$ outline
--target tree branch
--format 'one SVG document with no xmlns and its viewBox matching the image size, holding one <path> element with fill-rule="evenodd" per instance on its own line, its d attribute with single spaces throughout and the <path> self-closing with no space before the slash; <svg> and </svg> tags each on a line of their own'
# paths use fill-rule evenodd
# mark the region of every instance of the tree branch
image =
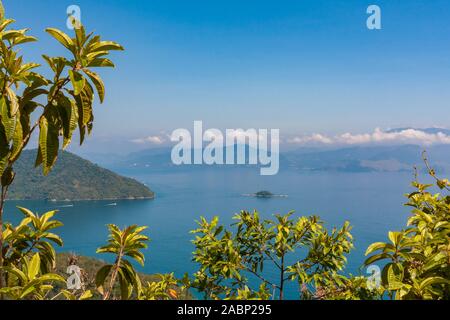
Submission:
<svg viewBox="0 0 450 320">
<path fill-rule="evenodd" d="M 262 281 L 272 286 L 273 287 L 275 287 L 279 289 L 281 288 L 277 285 L 267 280 L 263 277 L 249 268 L 247 267 L 245 267 L 245 270 L 249 272 L 257 277 Z"/>
</svg>

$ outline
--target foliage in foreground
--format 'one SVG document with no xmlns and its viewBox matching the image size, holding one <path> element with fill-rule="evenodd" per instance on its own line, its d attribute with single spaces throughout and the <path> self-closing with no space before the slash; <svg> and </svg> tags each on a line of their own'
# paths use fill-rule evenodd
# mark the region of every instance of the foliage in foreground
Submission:
<svg viewBox="0 0 450 320">
<path fill-rule="evenodd" d="M 93 68 L 104 67 L 111 67 L 115 66 L 107 57 L 112 50 L 124 50 L 119 44 L 111 41 L 102 41 L 100 37 L 92 33 L 86 34 L 84 27 L 74 21 L 75 30 L 74 38 L 55 28 L 47 28 L 46 32 L 67 50 L 67 56 L 52 57 L 41 55 L 51 71 L 52 77 L 48 78 L 36 71 L 40 64 L 33 62 L 25 62 L 20 54 L 22 45 L 38 40 L 28 34 L 29 29 L 14 29 L 10 27 L 15 21 L 5 17 L 2 3 L 0 0 L 0 180 L 1 184 L 0 205 L 0 289 L 5 287 L 8 276 L 4 274 L 4 267 L 10 267 L 5 250 L 5 240 L 3 220 L 4 206 L 9 188 L 15 177 L 14 166 L 34 133 L 38 133 L 38 150 L 35 162 L 35 166 L 42 166 L 44 175 L 47 175 L 55 163 L 61 146 L 65 148 L 71 143 L 73 132 L 78 128 L 81 145 L 85 137 L 92 131 L 94 118 L 93 114 L 94 92 L 96 91 L 100 102 L 104 102 L 105 88 L 103 81 Z M 52 250 L 48 246 L 45 250 Z"/>
<path fill-rule="evenodd" d="M 160 275 L 145 282 L 135 269 L 133 262 L 144 265 L 144 250 L 150 238 L 143 234 L 145 227 L 132 226 L 122 229 L 114 225 L 109 226 L 110 234 L 108 243 L 96 252 L 114 255 L 113 263 L 99 265 L 93 281 L 94 289 L 85 287 L 78 290 L 65 290 L 66 280 L 56 270 L 56 257 L 54 245 L 62 246 L 62 240 L 52 231 L 63 224 L 53 218 L 55 211 L 48 212 L 40 216 L 24 208 L 19 208 L 25 218 L 16 226 L 6 223 L 4 231 L 4 247 L 5 265 L 2 269 L 6 276 L 6 286 L 0 289 L 0 294 L 7 299 L 122 299 L 159 300 L 187 298 L 189 288 L 197 290 L 207 299 L 261 299 L 284 298 L 284 291 L 287 283 L 297 283 L 300 299 L 382 299 L 387 297 L 393 299 L 449 299 L 450 281 L 449 253 L 450 211 L 449 181 L 440 179 L 430 169 L 430 173 L 436 180 L 434 186 L 441 189 L 441 194 L 431 194 L 430 189 L 434 185 L 412 182 L 416 190 L 408 195 L 408 206 L 412 207 L 412 214 L 405 229 L 398 232 L 389 232 L 389 243 L 377 242 L 367 248 L 366 267 L 378 262 L 382 268 L 380 286 L 371 277 L 345 275 L 346 256 L 354 246 L 348 223 L 329 231 L 317 217 L 295 217 L 292 212 L 285 215 L 275 215 L 275 220 L 263 220 L 257 212 L 250 213 L 243 211 L 235 216 L 235 222 L 228 231 L 216 218 L 209 221 L 203 218 L 199 221 L 199 228 L 193 232 L 196 236 L 193 242 L 196 248 L 193 259 L 199 266 L 199 270 L 190 277 L 186 275 L 183 280 L 177 280 L 173 274 Z M 257 280 L 260 284 L 255 287 L 250 284 Z"/>
<path fill-rule="evenodd" d="M 450 197 L 448 193 L 450 185 L 448 179 L 439 179 L 433 169 L 431 169 L 426 158 L 424 157 L 430 176 L 435 180 L 435 184 L 423 184 L 417 181 L 412 182 L 416 190 L 408 195 L 408 201 L 406 205 L 412 208 L 412 216 L 408 219 L 407 226 L 404 230 L 396 232 L 388 232 L 389 243 L 380 242 L 372 244 L 367 250 L 366 255 L 371 255 L 364 264 L 369 265 L 379 261 L 386 263 L 382 271 L 382 284 L 391 298 L 400 299 L 450 299 Z M 428 190 L 434 186 L 442 191 L 438 194 L 433 194 Z"/>
<path fill-rule="evenodd" d="M 389 232 L 389 243 L 378 242 L 369 246 L 365 254 L 369 256 L 365 262 L 366 267 L 374 266 L 377 261 L 382 269 L 379 281 L 375 274 L 367 278 L 362 276 L 348 277 L 343 274 L 346 262 L 346 255 L 353 247 L 349 224 L 345 223 L 343 227 L 328 232 L 317 217 L 307 217 L 293 218 L 292 213 L 285 215 L 276 215 L 274 220 L 262 220 L 257 212 L 251 213 L 244 211 L 234 217 L 236 221 L 233 232 L 220 225 L 218 217 L 208 221 L 202 217 L 198 223 L 200 227 L 192 232 L 197 235 L 193 242 L 196 248 L 193 259 L 199 266 L 199 270 L 194 274 L 192 279 L 186 276 L 184 281 L 187 286 L 194 288 L 203 293 L 205 299 L 266 299 L 274 296 L 277 290 L 279 299 L 283 299 L 283 292 L 286 282 L 291 281 L 297 282 L 300 294 L 299 299 L 382 299 L 387 297 L 400 300 L 411 299 L 450 299 L 450 195 L 448 195 L 450 184 L 447 179 L 439 179 L 423 157 L 430 175 L 435 180 L 435 184 L 422 184 L 416 180 L 412 184 L 416 190 L 407 195 L 408 201 L 406 205 L 412 208 L 412 214 L 404 230 L 397 232 Z M 260 280 L 260 286 L 251 290 L 249 284 L 249 279 Z M 276 277 L 267 278 L 268 273 L 263 271 L 269 268 L 278 272 Z M 428 190 L 433 187 L 440 189 L 441 193 L 433 194 Z"/>
<path fill-rule="evenodd" d="M 2 297 L 8 299 L 23 299 L 36 300 L 65 298 L 70 300 L 95 298 L 99 297 L 104 300 L 115 299 L 129 299 L 156 300 L 177 299 L 180 294 L 185 298 L 189 297 L 176 287 L 177 282 L 173 274 L 161 275 L 148 279 L 138 274 L 132 264 L 125 257 L 131 258 L 143 264 L 145 258 L 140 250 L 147 246 L 148 237 L 142 234 L 145 227 L 132 226 L 121 230 L 116 225 L 109 225 L 110 235 L 108 244 L 98 249 L 98 253 L 113 253 L 116 257 L 113 264 L 102 264 L 96 273 L 94 283 L 97 292 L 93 292 L 84 285 L 90 281 L 83 281 L 82 288 L 70 290 L 66 289 L 67 279 L 60 274 L 56 265 L 56 255 L 53 244 L 62 245 L 62 240 L 55 234 L 51 230 L 62 225 L 59 221 L 52 219 L 56 211 L 48 212 L 40 216 L 24 208 L 19 208 L 25 216 L 17 226 L 6 224 L 4 241 L 5 265 L 1 268 L 6 276 L 6 285 L 0 289 Z M 80 280 L 85 280 L 88 276 L 84 271 Z M 72 265 L 77 261 L 73 261 L 68 264 Z M 143 285 L 141 278 L 146 280 Z"/>
<path fill-rule="evenodd" d="M 15 20 L 5 18 L 2 1 L 0 0 L 0 173 L 1 180 L 0 207 L 0 298 L 19 299 L 54 299 L 63 296 L 69 299 L 86 299 L 92 296 L 90 291 L 74 292 L 64 289 L 52 296 L 56 287 L 66 280 L 59 275 L 54 273 L 56 256 L 53 244 L 62 246 L 62 240 L 50 230 L 63 225 L 58 221 L 52 219 L 56 211 L 48 212 L 40 216 L 24 208 L 19 208 L 25 216 L 18 226 L 3 222 L 4 205 L 9 188 L 15 178 L 14 165 L 29 142 L 34 132 L 38 133 L 38 149 L 35 166 L 42 166 L 43 174 L 47 175 L 55 164 L 60 148 L 60 141 L 63 149 L 71 143 L 73 132 L 78 129 L 81 143 L 92 130 L 94 118 L 93 113 L 94 95 L 96 91 L 101 104 L 105 96 L 105 87 L 103 81 L 93 68 L 106 67 L 114 67 L 113 62 L 107 58 L 111 50 L 123 50 L 122 46 L 112 41 L 103 41 L 100 36 L 91 33 L 87 34 L 79 21 L 73 20 L 74 32 L 73 38 L 56 28 L 47 28 L 46 32 L 67 50 L 68 56 L 51 57 L 43 55 L 44 60 L 48 65 L 53 76 L 49 79 L 35 70 L 41 65 L 33 62 L 25 63 L 18 47 L 23 44 L 36 41 L 35 37 L 27 35 L 28 29 L 10 29 Z M 108 245 L 99 249 L 99 252 L 109 252 L 117 255 L 115 264 L 102 267 L 97 275 L 98 290 L 105 300 L 114 297 L 114 288 L 118 281 L 122 298 L 129 298 L 134 289 L 136 297 L 155 298 L 168 298 L 164 295 L 166 290 L 172 294 L 173 277 L 165 276 L 156 284 L 148 283 L 143 288 L 133 267 L 124 257 L 129 257 L 143 263 L 143 255 L 139 250 L 146 246 L 147 237 L 140 234 L 143 228 L 131 227 L 121 230 L 115 226 L 110 226 L 111 236 Z M 105 290 L 103 283 L 108 277 L 109 283 Z"/>
<path fill-rule="evenodd" d="M 226 299 L 255 298 L 266 299 L 272 295 L 272 291 L 277 290 L 279 299 L 283 299 L 285 284 L 289 281 L 297 281 L 303 298 L 314 296 L 311 292 L 312 288 L 328 288 L 333 291 L 349 280 L 339 275 L 345 265 L 346 259 L 345 254 L 350 252 L 353 244 L 348 221 L 342 228 L 328 231 L 318 217 L 307 217 L 293 218 L 293 212 L 283 215 L 276 215 L 274 220 L 262 220 L 258 212 L 251 213 L 243 211 L 234 217 L 236 221 L 234 233 L 220 225 L 218 216 L 214 218 L 209 222 L 203 218 L 198 223 L 200 227 L 192 232 L 198 236 L 193 242 L 196 248 L 194 255 L 194 261 L 200 265 L 199 271 L 194 274 L 194 279 L 188 284 L 203 293 L 205 298 L 220 299 Z M 249 278 L 258 278 L 261 282 L 261 286 L 255 292 L 249 289 Z M 269 278 L 265 276 L 264 271 L 269 267 L 276 270 L 277 276 Z M 297 258 L 293 262 L 292 257 Z"/>
</svg>

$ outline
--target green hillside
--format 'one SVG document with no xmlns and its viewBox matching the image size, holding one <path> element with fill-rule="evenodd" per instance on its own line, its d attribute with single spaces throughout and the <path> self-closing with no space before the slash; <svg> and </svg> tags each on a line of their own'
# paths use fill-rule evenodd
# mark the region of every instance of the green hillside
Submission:
<svg viewBox="0 0 450 320">
<path fill-rule="evenodd" d="M 90 200 L 137 199 L 154 198 L 154 193 L 144 185 L 133 179 L 120 176 L 110 171 L 68 152 L 61 152 L 56 164 L 52 171 L 48 176 L 44 177 L 41 168 L 34 168 L 34 163 L 36 156 L 36 150 L 25 150 L 15 166 L 16 177 L 11 187 L 8 195 L 8 199 L 21 200 Z"/>
</svg>

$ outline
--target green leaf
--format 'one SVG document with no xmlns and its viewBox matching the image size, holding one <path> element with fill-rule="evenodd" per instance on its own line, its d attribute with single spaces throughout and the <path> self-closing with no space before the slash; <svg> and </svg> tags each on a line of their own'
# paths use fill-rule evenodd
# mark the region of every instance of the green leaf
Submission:
<svg viewBox="0 0 450 320">
<path fill-rule="evenodd" d="M 39 281 L 42 282 L 50 282 L 57 281 L 55 282 L 65 283 L 66 281 L 63 277 L 57 274 L 47 273 L 49 274 L 45 274 L 40 277 L 39 276 Z"/>
<path fill-rule="evenodd" d="M 78 124 L 78 109 L 75 101 L 71 100 L 64 96 L 60 96 L 58 99 L 59 110 L 61 121 L 62 119 L 63 135 L 64 139 L 63 140 L 63 148 L 65 149 L 70 143 L 72 139 L 72 135 Z"/>
<path fill-rule="evenodd" d="M 36 68 L 40 66 L 40 64 L 34 63 L 26 63 L 28 64 L 23 64 L 20 68 L 18 72 L 19 73 L 23 73 L 28 72 L 32 69 Z"/>
<path fill-rule="evenodd" d="M 86 36 L 85 29 L 80 23 L 79 21 L 75 21 L 75 31 L 78 48 L 82 48 L 86 40 Z"/>
<path fill-rule="evenodd" d="M 94 59 L 88 63 L 87 67 L 115 67 L 114 63 L 110 60 L 106 58 L 98 58 Z"/>
<path fill-rule="evenodd" d="M 93 61 L 94 59 L 102 57 L 109 54 L 109 51 L 96 51 L 98 52 L 93 52 L 86 55 L 86 59 L 89 61 Z"/>
<path fill-rule="evenodd" d="M 24 34 L 28 29 L 23 29 L 21 30 L 12 30 L 4 31 L 2 35 L 2 39 L 4 40 L 8 40 L 9 41 L 14 42 L 16 38 L 23 36 Z"/>
<path fill-rule="evenodd" d="M 74 97 L 76 102 L 78 115 L 78 125 L 80 129 L 80 133 L 81 137 L 79 138 L 84 138 L 84 130 L 88 124 L 92 121 L 93 117 L 92 108 L 92 97 L 90 93 L 90 86 L 87 82 L 84 91 L 79 95 Z"/>
<path fill-rule="evenodd" d="M 87 48 L 89 53 L 100 51 L 123 50 L 125 49 L 120 45 L 117 43 L 110 41 L 101 41 L 94 44 Z"/>
<path fill-rule="evenodd" d="M 9 87 L 6 88 L 6 93 L 9 99 L 10 108 L 9 112 L 10 111 L 11 116 L 17 115 L 16 114 L 19 109 L 19 105 L 17 97 L 14 91 Z"/>
<path fill-rule="evenodd" d="M 91 291 L 89 290 L 86 291 L 81 295 L 79 299 L 81 300 L 85 300 L 90 299 L 93 295 Z"/>
<path fill-rule="evenodd" d="M 31 280 L 35 279 L 39 271 L 40 267 L 40 258 L 39 253 L 35 253 L 37 254 L 34 254 L 28 266 L 28 279 Z"/>
<path fill-rule="evenodd" d="M 96 88 L 99 96 L 100 102 L 103 103 L 104 99 L 105 91 L 105 87 L 103 82 L 99 75 L 87 69 L 83 70 L 90 79 Z"/>
<path fill-rule="evenodd" d="M 25 287 L 23 291 L 21 293 L 19 297 L 19 299 L 24 299 L 31 294 L 37 290 L 37 288 L 33 286 L 28 286 L 26 287 Z"/>
<path fill-rule="evenodd" d="M 120 287 L 121 295 L 121 299 L 124 300 L 128 300 L 131 294 L 132 290 L 132 286 L 129 282 L 121 269 L 119 269 L 118 275 Z"/>
<path fill-rule="evenodd" d="M 49 240 L 50 240 L 56 243 L 57 245 L 62 246 L 63 246 L 63 242 L 61 238 L 57 235 L 52 233 L 47 233 L 45 237 Z"/>
<path fill-rule="evenodd" d="M 103 285 L 112 268 L 112 265 L 106 265 L 102 267 L 98 270 L 98 271 L 95 278 L 95 283 L 98 290 L 102 295 L 103 293 Z"/>
<path fill-rule="evenodd" d="M 15 174 L 11 166 L 8 166 L 4 171 L 1 177 L 1 185 L 5 187 L 11 185 L 15 176 Z"/>
<path fill-rule="evenodd" d="M 71 38 L 66 34 L 60 30 L 53 28 L 47 28 L 46 31 L 48 33 L 52 36 L 65 47 L 71 51 L 72 52 L 73 52 L 74 44 Z"/>
<path fill-rule="evenodd" d="M 5 271 L 10 274 L 12 274 L 17 277 L 20 281 L 25 282 L 27 281 L 27 276 L 24 272 L 17 268 L 13 266 L 11 267 L 0 267 L 0 269 L 4 270 Z"/>
<path fill-rule="evenodd" d="M 370 254 L 375 251 L 385 248 L 386 244 L 386 243 L 381 242 L 377 242 L 372 244 L 367 248 L 365 255 L 367 255 L 366 256 Z"/>
<path fill-rule="evenodd" d="M 10 24 L 15 22 L 15 20 L 11 19 L 4 19 L 3 21 L 3 17 L 1 18 L 0 19 L 0 32 L 1 32 Z M 0 2 L 0 12 L 2 8 L 1 5 L 1 0 Z M 1 16 L 1 11 L 0 14 Z"/>
<path fill-rule="evenodd" d="M 24 134 L 23 130 L 22 123 L 21 121 L 16 121 L 15 131 L 14 131 L 11 155 L 10 156 L 10 161 L 13 162 L 19 157 L 22 150 L 23 150 L 24 144 Z M 16 115 L 19 119 L 21 118 L 20 113 Z"/>
<path fill-rule="evenodd" d="M 2 124 L 5 135 L 8 142 L 12 139 L 14 133 L 15 127 L 15 119 L 10 115 L 12 114 L 8 107 L 8 103 L 6 99 L 2 96 L 0 99 L 0 110 L 1 124 Z"/>
<path fill-rule="evenodd" d="M 398 290 L 402 288 L 403 286 L 402 279 L 403 281 L 403 272 L 402 268 L 398 265 L 394 263 L 389 263 L 384 267 L 383 271 L 382 276 L 390 291 L 391 290 Z"/>
<path fill-rule="evenodd" d="M 84 88 L 85 84 L 85 78 L 78 72 L 73 70 L 69 70 L 69 76 L 74 89 L 74 94 L 77 96 L 81 93 Z"/>
<path fill-rule="evenodd" d="M 40 129 L 39 136 L 39 149 L 41 153 L 42 157 L 43 171 L 44 175 L 47 175 L 56 161 L 58 153 L 59 145 L 59 133 L 57 128 L 53 122 L 48 120 L 45 116 L 40 119 L 39 125 Z"/>
<path fill-rule="evenodd" d="M 0 123 L 0 175 L 2 175 L 8 163 L 9 155 L 10 155 L 9 142 L 6 138 L 5 130 L 4 126 Z"/>
<path fill-rule="evenodd" d="M 35 218 L 36 216 L 32 211 L 26 208 L 18 206 L 17 208 L 27 217 L 31 218 Z"/>
<path fill-rule="evenodd" d="M 31 36 L 22 35 L 15 39 L 14 44 L 15 45 L 17 45 L 32 42 L 36 42 L 38 38 Z"/>
<path fill-rule="evenodd" d="M 428 287 L 428 286 L 435 285 L 446 284 L 450 284 L 450 280 L 446 279 L 445 278 L 436 276 L 437 277 L 431 277 L 427 278 L 420 283 L 420 289 L 422 290 Z"/>
<path fill-rule="evenodd" d="M 393 244 L 394 246 L 398 246 L 402 237 L 403 237 L 403 233 L 401 232 L 396 232 L 390 231 L 388 234 L 388 236 L 390 240 Z"/>
<path fill-rule="evenodd" d="M 36 167 L 40 166 L 43 162 L 42 153 L 40 147 L 38 147 L 37 155 L 36 158 L 35 163 L 35 167 Z"/>
</svg>

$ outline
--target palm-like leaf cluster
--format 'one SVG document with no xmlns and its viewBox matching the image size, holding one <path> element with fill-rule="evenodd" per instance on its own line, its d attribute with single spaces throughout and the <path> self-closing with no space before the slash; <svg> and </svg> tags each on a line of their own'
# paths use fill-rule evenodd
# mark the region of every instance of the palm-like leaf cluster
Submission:
<svg viewBox="0 0 450 320">
<path fill-rule="evenodd" d="M 133 266 L 125 257 L 132 258 L 143 266 L 145 258 L 141 250 L 147 248 L 147 242 L 149 238 L 141 233 L 148 227 L 140 227 L 133 225 L 121 230 L 117 226 L 110 224 L 109 227 L 110 234 L 108 244 L 98 249 L 96 253 L 110 253 L 116 255 L 115 263 L 106 265 L 99 270 L 96 277 L 96 284 L 99 291 L 103 296 L 105 300 L 109 299 L 113 292 L 116 279 L 118 278 L 122 299 L 129 299 L 134 291 L 138 295 L 141 290 L 141 282 Z M 108 276 L 110 276 L 108 288 L 104 289 L 104 284 Z"/>
</svg>

